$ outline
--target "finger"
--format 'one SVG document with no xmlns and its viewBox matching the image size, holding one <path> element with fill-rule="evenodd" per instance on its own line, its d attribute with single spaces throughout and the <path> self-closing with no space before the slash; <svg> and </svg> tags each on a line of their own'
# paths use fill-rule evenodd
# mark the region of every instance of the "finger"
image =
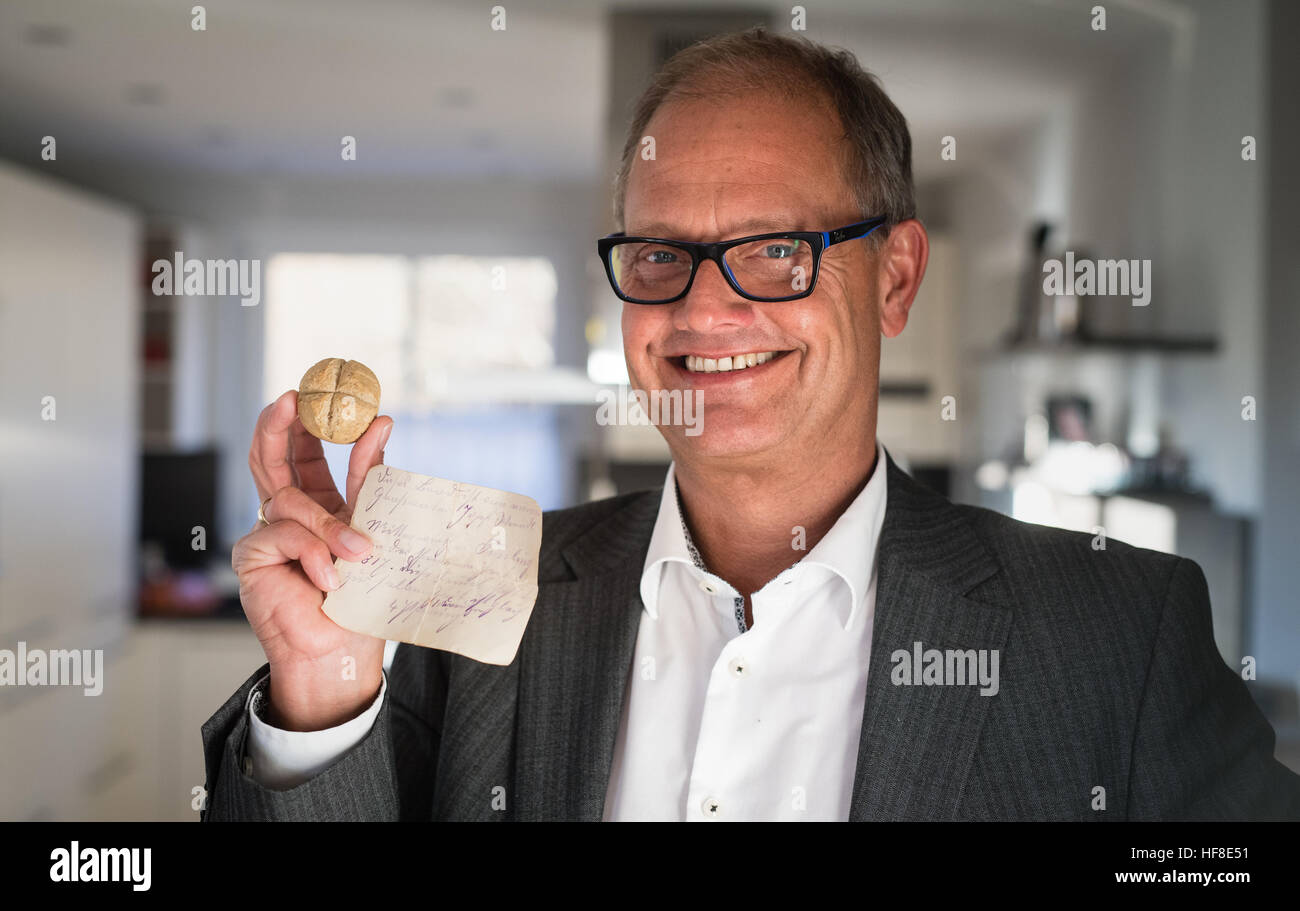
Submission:
<svg viewBox="0 0 1300 911">
<path fill-rule="evenodd" d="M 289 428 L 297 418 L 297 394 L 295 390 L 289 390 L 263 409 L 257 421 L 249 454 L 249 464 L 260 499 L 264 499 L 278 489 L 295 484 L 296 480 L 289 457 Z"/>
<path fill-rule="evenodd" d="M 252 571 L 270 566 L 283 565 L 296 559 L 313 584 L 323 591 L 331 591 L 339 587 L 340 579 L 327 544 L 304 526 L 292 520 L 283 519 L 254 531 L 239 540 L 232 552 L 232 565 L 237 575 L 242 576 Z"/>
<path fill-rule="evenodd" d="M 382 414 L 374 420 L 363 435 L 354 443 L 349 462 L 349 467 L 346 483 L 346 501 L 350 511 L 355 509 L 356 501 L 368 471 L 375 465 L 383 464 L 383 452 L 393 427 L 393 418 Z"/>
<path fill-rule="evenodd" d="M 330 473 L 320 439 L 308 432 L 295 412 L 295 417 L 289 428 L 290 458 L 297 481 L 296 485 L 319 503 L 331 514 L 337 513 L 344 502 Z"/>
<path fill-rule="evenodd" d="M 277 491 L 266 504 L 263 511 L 270 524 L 287 519 L 298 523 L 324 542 L 332 552 L 345 559 L 356 562 L 369 553 L 372 545 L 366 536 L 350 527 L 328 512 L 305 492 L 295 487 L 285 487 Z"/>
</svg>

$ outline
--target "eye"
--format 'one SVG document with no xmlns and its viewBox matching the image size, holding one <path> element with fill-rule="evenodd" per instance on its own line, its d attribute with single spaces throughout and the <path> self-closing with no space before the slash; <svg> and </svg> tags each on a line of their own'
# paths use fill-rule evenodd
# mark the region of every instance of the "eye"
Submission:
<svg viewBox="0 0 1300 911">
<path fill-rule="evenodd" d="M 793 257 L 801 241 L 794 239 L 789 240 L 777 241 L 764 245 L 761 252 L 763 256 L 773 259 L 781 259 Z"/>
<path fill-rule="evenodd" d="M 652 264 L 670 264 L 677 261 L 677 254 L 672 251 L 663 249 L 657 249 L 647 253 L 645 259 Z"/>
</svg>

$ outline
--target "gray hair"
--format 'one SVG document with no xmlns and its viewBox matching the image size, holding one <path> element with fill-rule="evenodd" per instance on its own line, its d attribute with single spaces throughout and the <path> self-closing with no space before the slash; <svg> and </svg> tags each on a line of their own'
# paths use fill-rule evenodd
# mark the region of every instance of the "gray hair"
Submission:
<svg viewBox="0 0 1300 911">
<path fill-rule="evenodd" d="M 638 100 L 623 149 L 614 192 L 614 213 L 619 231 L 624 228 L 624 200 L 630 169 L 650 120 L 663 103 L 677 98 L 703 98 L 753 89 L 781 90 L 791 97 L 824 99 L 838 115 L 846 141 L 845 174 L 863 218 L 885 215 L 889 221 L 869 237 L 873 242 L 888 232 L 889 226 L 915 216 L 915 193 L 911 164 L 911 139 L 905 118 L 885 93 L 877 78 L 859 65 L 852 52 L 824 46 L 804 38 L 772 34 L 761 26 L 708 39 L 682 50 L 667 61 Z"/>
</svg>

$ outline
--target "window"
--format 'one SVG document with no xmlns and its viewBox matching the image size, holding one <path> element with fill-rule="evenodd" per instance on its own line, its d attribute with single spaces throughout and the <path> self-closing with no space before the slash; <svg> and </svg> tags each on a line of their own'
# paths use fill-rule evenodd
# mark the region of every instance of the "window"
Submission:
<svg viewBox="0 0 1300 911">
<path fill-rule="evenodd" d="M 292 253 L 273 256 L 267 267 L 263 399 L 268 402 L 299 383 L 304 370 L 326 356 L 360 360 L 377 372 L 381 385 L 381 413 L 393 415 L 396 425 L 385 461 L 409 470 L 528 494 L 548 509 L 571 502 L 571 474 L 555 407 L 545 404 L 512 404 L 509 395 L 499 394 L 501 376 L 538 376 L 553 367 L 557 281 L 552 263 L 541 257 L 406 256 Z M 349 447 L 325 445 L 326 458 L 337 481 L 345 477 Z"/>
</svg>

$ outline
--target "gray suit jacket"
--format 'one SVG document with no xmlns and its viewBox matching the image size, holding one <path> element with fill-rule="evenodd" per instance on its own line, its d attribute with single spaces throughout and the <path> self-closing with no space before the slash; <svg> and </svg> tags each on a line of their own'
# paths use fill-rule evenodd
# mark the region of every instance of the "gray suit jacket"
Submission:
<svg viewBox="0 0 1300 911">
<path fill-rule="evenodd" d="M 878 550 L 878 589 L 866 700 L 850 814 L 852 820 L 1300 818 L 1300 779 L 1273 758 L 1274 735 L 1238 675 L 1225 665 L 1213 641 L 1206 581 L 1195 562 L 1114 542 L 1095 551 L 1090 536 L 1021 523 L 984 509 L 955 505 L 920 485 L 889 460 L 887 509 Z M 204 820 L 600 820 L 642 607 L 639 582 L 661 494 L 650 490 L 544 514 L 537 603 L 514 662 L 501 668 L 449 653 L 404 645 L 396 649 L 383 708 L 368 736 L 333 767 L 290 791 L 266 790 L 242 771 L 248 692 L 267 667 L 258 670 L 203 726 L 208 802 Z M 891 652 L 925 647 L 1000 650 L 1000 690 L 982 697 L 977 686 L 904 686 L 891 683 Z"/>
</svg>

